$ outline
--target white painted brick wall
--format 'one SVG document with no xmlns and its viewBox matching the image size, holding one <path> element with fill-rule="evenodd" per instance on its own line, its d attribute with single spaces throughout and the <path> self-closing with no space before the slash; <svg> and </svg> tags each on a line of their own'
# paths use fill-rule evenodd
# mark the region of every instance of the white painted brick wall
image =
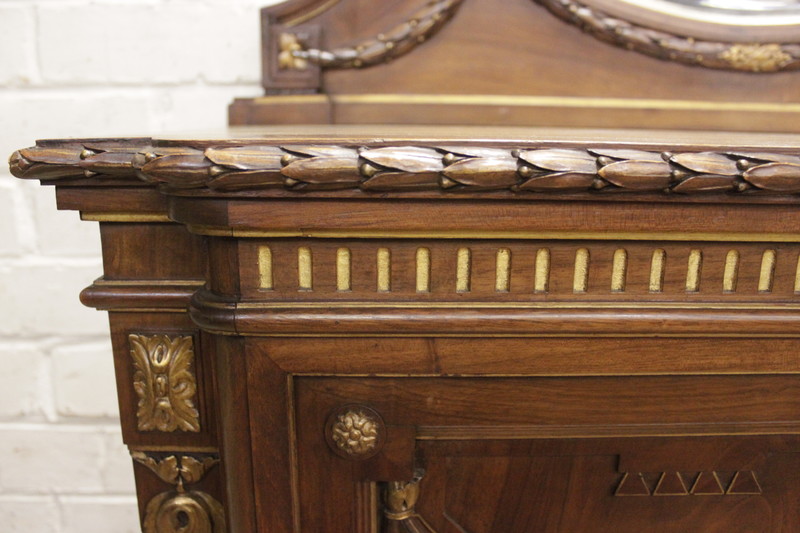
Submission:
<svg viewBox="0 0 800 533">
<path fill-rule="evenodd" d="M 0 165 L 0 522 L 3 533 L 125 533 L 139 531 L 131 463 L 120 437 L 106 314 L 80 306 L 78 292 L 102 272 L 97 223 L 81 222 L 75 212 L 56 212 L 53 189 L 11 178 L 4 163 Z M 259 8 L 277 0 L 0 0 L 0 154 L 5 156 L 39 138 L 142 135 L 222 129 L 226 123 L 226 106 L 234 97 L 259 95 Z"/>
</svg>

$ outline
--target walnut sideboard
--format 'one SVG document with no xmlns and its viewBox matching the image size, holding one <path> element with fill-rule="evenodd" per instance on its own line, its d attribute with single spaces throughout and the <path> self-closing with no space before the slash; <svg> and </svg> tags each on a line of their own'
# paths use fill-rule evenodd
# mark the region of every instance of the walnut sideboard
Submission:
<svg viewBox="0 0 800 533">
<path fill-rule="evenodd" d="M 59 208 L 80 210 L 83 219 L 101 221 L 104 274 L 82 293 L 83 303 L 109 312 L 124 441 L 132 453 L 144 532 L 319 533 L 434 532 L 438 533 L 615 532 L 797 532 L 800 523 L 800 142 L 780 135 L 712 135 L 653 132 L 300 126 L 214 140 L 134 139 L 50 140 L 14 153 L 10 162 L 14 175 L 55 185 Z"/>
</svg>

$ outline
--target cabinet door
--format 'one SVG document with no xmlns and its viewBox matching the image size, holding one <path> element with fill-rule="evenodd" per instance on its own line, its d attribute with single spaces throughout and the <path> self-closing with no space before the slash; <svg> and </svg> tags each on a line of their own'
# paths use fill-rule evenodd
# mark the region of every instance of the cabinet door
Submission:
<svg viewBox="0 0 800 533">
<path fill-rule="evenodd" d="M 300 530 L 342 533 L 385 531 L 434 531 L 438 533 L 625 532 L 800 531 L 798 472 L 800 440 L 795 436 L 800 405 L 797 381 L 793 376 L 764 375 L 760 376 L 675 376 L 478 378 L 456 377 L 294 377 L 293 385 L 296 449 L 296 484 Z M 271 426 L 253 420 L 253 443 L 270 438 Z M 267 400 L 266 389 L 251 390 L 251 405 Z M 254 456 L 257 487 L 260 457 Z"/>
</svg>

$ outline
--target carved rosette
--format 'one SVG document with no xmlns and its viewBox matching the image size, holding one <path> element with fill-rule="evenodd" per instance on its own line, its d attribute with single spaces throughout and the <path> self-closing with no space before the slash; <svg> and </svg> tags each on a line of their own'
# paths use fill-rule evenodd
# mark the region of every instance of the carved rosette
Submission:
<svg viewBox="0 0 800 533">
<path fill-rule="evenodd" d="M 336 410 L 329 418 L 326 432 L 329 444 L 335 453 L 343 457 L 351 459 L 365 459 L 373 456 L 379 452 L 385 439 L 386 430 L 384 422 L 378 413 L 372 409 L 364 406 L 345 406 Z"/>
<path fill-rule="evenodd" d="M 192 432 L 200 432 L 199 413 L 195 406 L 197 386 L 193 370 L 194 359 L 193 340 L 192 336 L 179 336 L 155 335 L 151 336 L 131 334 L 129 340 L 134 369 L 133 386 L 139 399 L 137 409 L 137 426 L 140 431 L 153 431 L 172 432 L 178 430 Z"/>
<path fill-rule="evenodd" d="M 723 151 L 670 153 L 623 148 L 563 148 L 543 147 L 514 149 L 479 146 L 449 146 L 445 145 L 360 147 L 328 145 L 257 145 L 219 146 L 202 150 L 189 147 L 147 147 L 134 154 L 123 151 L 105 158 L 129 159 L 127 166 L 120 163 L 113 176 L 135 176 L 146 182 L 163 185 L 172 190 L 207 189 L 222 192 L 277 189 L 299 193 L 312 191 L 347 190 L 382 193 L 389 192 L 437 191 L 441 193 L 460 194 L 500 191 L 512 193 L 561 194 L 588 193 L 594 196 L 615 193 L 652 193 L 672 195 L 692 195 L 709 193 L 794 195 L 800 193 L 800 157 L 793 154 Z M 72 148 L 38 147 L 17 152 L 11 157 L 12 170 L 17 177 L 37 179 L 60 179 L 86 175 L 80 150 Z M 103 179 L 112 175 L 100 173 L 94 179 Z"/>
<path fill-rule="evenodd" d="M 160 458 L 141 452 L 133 452 L 132 456 L 135 461 L 145 466 L 158 476 L 164 482 L 175 485 L 175 490 L 163 492 L 152 498 L 147 504 L 142 522 L 144 533 L 225 533 L 226 529 L 223 506 L 213 497 L 202 491 L 185 489 L 187 485 L 199 482 L 205 475 L 207 471 L 220 462 L 216 456 L 197 457 L 185 455 L 180 456 L 170 455 Z"/>
<path fill-rule="evenodd" d="M 661 59 L 710 68 L 755 72 L 771 72 L 800 69 L 800 45 L 793 43 L 738 43 L 710 41 L 670 33 L 643 26 L 615 17 L 575 0 L 533 0 L 543 5 L 556 16 L 579 27 L 587 33 L 605 42 Z"/>
</svg>

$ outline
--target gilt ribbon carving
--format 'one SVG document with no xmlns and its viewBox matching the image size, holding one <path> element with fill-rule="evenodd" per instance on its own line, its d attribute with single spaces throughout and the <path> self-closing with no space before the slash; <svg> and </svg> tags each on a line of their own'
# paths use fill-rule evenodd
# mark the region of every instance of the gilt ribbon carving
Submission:
<svg viewBox="0 0 800 533">
<path fill-rule="evenodd" d="M 199 414 L 195 406 L 197 386 L 192 367 L 194 360 L 193 340 L 191 336 L 182 336 L 172 337 L 165 335 L 150 336 L 131 334 L 129 340 L 134 370 L 134 388 L 139 399 L 137 409 L 137 426 L 140 431 L 153 431 L 172 432 L 178 430 L 192 432 L 200 432 Z"/>
<path fill-rule="evenodd" d="M 208 456 L 196 457 L 187 455 L 159 457 L 141 452 L 133 452 L 132 457 L 136 462 L 142 464 L 158 476 L 163 482 L 175 485 L 175 490 L 163 492 L 152 498 L 147 504 L 142 524 L 144 533 L 180 533 L 184 532 L 225 533 L 226 529 L 223 507 L 214 497 L 205 492 L 197 490 L 187 490 L 186 486 L 200 481 L 210 469 L 219 463 L 217 456 Z"/>
<path fill-rule="evenodd" d="M 599 194 L 644 192 L 673 195 L 689 195 L 713 192 L 741 195 L 761 192 L 779 195 L 800 194 L 800 157 L 796 155 L 752 151 L 662 152 L 623 148 L 556 148 L 542 147 L 513 149 L 483 146 L 452 146 L 446 145 L 357 147 L 330 145 L 278 145 L 254 144 L 242 146 L 217 146 L 204 149 L 182 146 L 130 148 L 110 148 L 71 146 L 41 146 L 18 151 L 11 158 L 11 170 L 17 177 L 47 180 L 90 177 L 94 179 L 133 177 L 172 189 L 208 189 L 224 192 L 247 190 L 280 189 L 294 192 L 340 190 L 359 190 L 365 192 L 433 191 L 464 194 L 488 191 L 548 194 L 581 193 Z"/>
</svg>

